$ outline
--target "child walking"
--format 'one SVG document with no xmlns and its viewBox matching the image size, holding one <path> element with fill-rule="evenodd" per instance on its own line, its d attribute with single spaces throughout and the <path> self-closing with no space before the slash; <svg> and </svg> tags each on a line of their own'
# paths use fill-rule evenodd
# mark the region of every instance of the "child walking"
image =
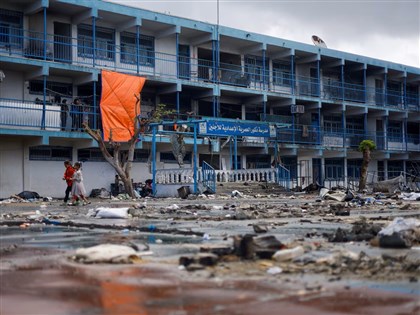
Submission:
<svg viewBox="0 0 420 315">
<path fill-rule="evenodd" d="M 74 170 L 73 166 L 72 166 L 70 161 L 66 160 L 64 163 L 65 169 L 63 180 L 65 180 L 67 185 L 65 192 L 64 203 L 61 205 L 65 206 L 69 200 L 69 196 L 72 189 L 72 179 L 75 171 Z"/>
<path fill-rule="evenodd" d="M 74 173 L 72 183 L 73 181 L 72 188 L 72 203 L 69 205 L 78 205 L 78 201 L 81 199 L 84 203 L 84 205 L 89 204 L 90 204 L 86 197 L 86 192 L 83 181 L 83 175 L 81 170 L 82 164 L 81 162 L 77 162 L 74 164 L 74 168 L 75 172 Z"/>
</svg>

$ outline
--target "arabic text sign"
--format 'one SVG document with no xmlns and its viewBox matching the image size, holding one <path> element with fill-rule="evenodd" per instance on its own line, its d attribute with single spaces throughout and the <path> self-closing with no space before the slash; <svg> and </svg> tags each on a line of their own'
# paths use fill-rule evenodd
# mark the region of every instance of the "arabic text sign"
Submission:
<svg viewBox="0 0 420 315">
<path fill-rule="evenodd" d="M 266 137 L 271 137 L 272 131 L 269 124 L 260 124 L 231 121 L 208 121 L 200 123 L 199 132 L 201 134 L 213 135 L 218 136 L 243 136 Z"/>
</svg>

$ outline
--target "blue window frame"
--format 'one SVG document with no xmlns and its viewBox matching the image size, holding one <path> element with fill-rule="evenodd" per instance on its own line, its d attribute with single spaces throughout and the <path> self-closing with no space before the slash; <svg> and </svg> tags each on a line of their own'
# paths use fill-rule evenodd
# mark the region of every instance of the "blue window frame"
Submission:
<svg viewBox="0 0 420 315">
<path fill-rule="evenodd" d="M 114 60 L 115 56 L 115 31 L 112 29 L 100 27 L 96 27 L 96 44 L 95 42 L 96 47 L 95 58 L 99 59 L 108 60 Z M 94 45 L 93 44 L 93 36 L 92 25 L 80 24 L 82 25 L 78 25 L 78 56 L 92 58 Z"/>
<path fill-rule="evenodd" d="M 245 55 L 245 74 L 251 81 L 258 82 L 262 82 L 263 80 L 263 58 L 258 56 L 247 55 L 246 57 Z M 265 61 L 265 74 L 268 75 L 269 67 L 268 58 L 266 58 Z"/>
<path fill-rule="evenodd" d="M 332 180 L 330 179 L 338 180 L 342 180 L 344 177 L 344 160 L 342 159 L 325 159 L 325 172 L 326 180 Z"/>
<path fill-rule="evenodd" d="M 403 129 L 402 122 L 398 121 L 389 121 L 388 127 L 387 130 L 388 136 L 388 140 L 392 142 L 402 142 L 403 138 Z"/>
<path fill-rule="evenodd" d="M 285 86 L 290 87 L 291 85 L 291 77 L 292 79 L 291 71 L 291 67 L 289 63 L 281 61 L 273 61 L 273 84 L 281 86 Z"/>
<path fill-rule="evenodd" d="M 341 133 L 343 132 L 342 123 L 342 117 L 340 116 L 324 116 L 323 121 L 324 132 L 327 133 Z"/>
<path fill-rule="evenodd" d="M 137 60 L 136 33 L 122 32 L 121 35 L 121 62 L 123 63 L 136 64 Z M 154 47 L 155 38 L 150 36 L 140 35 L 139 52 L 139 64 L 145 66 L 154 67 L 155 59 L 155 45 Z"/>
<path fill-rule="evenodd" d="M 354 160 L 348 160 L 347 163 L 347 175 L 349 179 L 359 179 L 360 177 L 360 172 L 362 164 L 362 160 L 360 159 L 356 159 Z"/>
<path fill-rule="evenodd" d="M 400 176 L 401 172 L 403 172 L 403 161 L 388 161 L 388 179 L 391 179 Z"/>
<path fill-rule="evenodd" d="M 35 146 L 29 148 L 29 160 L 48 161 L 61 161 L 72 160 L 72 147 L 48 146 Z"/>
<path fill-rule="evenodd" d="M 14 48 L 23 48 L 23 29 L 22 31 L 23 23 L 23 16 L 22 12 L 8 10 L 4 9 L 0 9 L 0 48 L 5 48 L 9 49 Z"/>
<path fill-rule="evenodd" d="M 64 97 L 71 97 L 72 93 L 73 87 L 71 83 L 66 83 L 47 81 L 47 87 L 46 85 L 47 91 L 47 95 L 50 95 L 55 96 L 55 94 L 59 94 Z M 34 80 L 29 82 L 29 94 L 36 95 L 42 95 L 43 93 L 44 86 L 43 81 Z"/>
</svg>

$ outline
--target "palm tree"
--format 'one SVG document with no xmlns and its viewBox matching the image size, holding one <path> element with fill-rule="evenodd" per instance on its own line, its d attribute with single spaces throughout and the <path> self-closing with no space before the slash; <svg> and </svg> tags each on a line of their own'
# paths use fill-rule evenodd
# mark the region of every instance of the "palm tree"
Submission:
<svg viewBox="0 0 420 315">
<path fill-rule="evenodd" d="M 359 145 L 359 151 L 363 153 L 363 159 L 360 176 L 359 185 L 359 192 L 363 191 L 366 187 L 367 177 L 368 166 L 371 159 L 371 151 L 375 149 L 376 149 L 376 147 L 375 143 L 371 140 L 363 140 Z"/>
</svg>

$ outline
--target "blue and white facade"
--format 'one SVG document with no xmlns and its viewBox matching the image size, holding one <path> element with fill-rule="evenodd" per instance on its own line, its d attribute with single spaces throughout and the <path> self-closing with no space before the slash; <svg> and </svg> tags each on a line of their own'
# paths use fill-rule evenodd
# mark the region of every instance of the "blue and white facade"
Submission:
<svg viewBox="0 0 420 315">
<path fill-rule="evenodd" d="M 142 94 L 141 115 L 145 117 L 160 103 L 178 112 L 180 119 L 208 117 L 214 124 L 240 120 L 249 127 L 268 124 L 274 132 L 269 137 L 235 136 L 234 144 L 227 134 L 199 138 L 197 156 L 200 166 L 204 160 L 219 170 L 270 168 L 273 160 L 277 159 L 290 170 L 294 185 L 304 186 L 315 181 L 328 185 L 343 184 L 358 178 L 362 156 L 356 149 L 362 139 L 373 139 L 378 148 L 373 154 L 370 170 L 378 179 L 387 179 L 408 171 L 420 162 L 420 69 L 408 66 L 268 36 L 97 0 L 66 0 L 8 1 L 0 2 L 0 199 L 25 190 L 37 191 L 40 195 L 62 197 L 66 185 L 61 180 L 64 160 L 82 161 L 87 189 L 107 187 L 114 181 L 114 170 L 104 161 L 96 144 L 81 128 L 81 123 L 87 120 L 92 128 L 101 128 L 99 104 L 101 90 L 100 71 L 105 69 L 147 77 Z M 145 133 L 139 141 L 132 173 L 134 182 L 143 181 L 151 177 L 151 137 Z M 169 139 L 158 135 L 156 161 L 158 168 L 177 168 Z M 188 167 L 193 159 L 192 139 L 186 139 L 187 149 L 185 163 Z M 78 97 L 83 105 L 73 107 L 62 103 L 71 104 Z"/>
</svg>

